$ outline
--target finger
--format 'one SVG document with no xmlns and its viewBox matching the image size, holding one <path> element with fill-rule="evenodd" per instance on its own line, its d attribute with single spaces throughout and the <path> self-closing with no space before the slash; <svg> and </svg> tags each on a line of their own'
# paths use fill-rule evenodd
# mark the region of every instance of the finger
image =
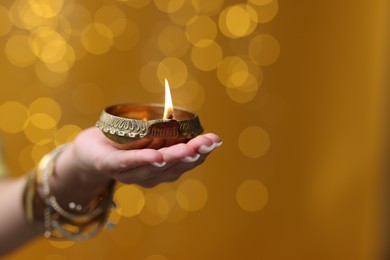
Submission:
<svg viewBox="0 0 390 260">
<path fill-rule="evenodd" d="M 153 149 L 142 149 L 140 150 L 118 150 L 111 153 L 105 155 L 98 159 L 97 166 L 98 170 L 105 172 L 113 173 L 117 172 L 121 172 L 138 167 L 143 165 L 147 165 L 154 162 L 163 162 L 163 157 L 161 153 Z"/>
<path fill-rule="evenodd" d="M 196 151 L 201 154 L 205 154 L 209 153 L 217 147 L 218 147 L 222 144 L 221 140 L 217 135 L 210 133 L 209 133 L 197 137 L 189 141 L 188 144 L 189 145 Z"/>
<path fill-rule="evenodd" d="M 195 168 L 201 164 L 205 161 L 208 155 L 200 155 L 196 161 L 190 162 L 183 162 L 183 160 L 177 161 L 172 163 L 168 163 L 162 170 L 162 171 L 159 175 L 171 174 L 176 175 L 180 175 Z"/>
<path fill-rule="evenodd" d="M 222 142 L 221 138 L 217 135 L 213 133 L 207 133 L 203 135 L 210 139 L 215 143 L 218 144 L 218 143 L 222 143 Z"/>
<path fill-rule="evenodd" d="M 173 181 L 177 179 L 184 173 L 200 165 L 206 159 L 207 155 L 201 155 L 197 161 L 191 163 L 187 163 L 179 161 L 168 163 L 164 166 L 160 168 L 154 167 L 151 165 L 146 165 L 135 168 L 127 171 L 116 173 L 112 175 L 117 181 L 127 184 L 137 184 L 143 187 L 153 187 L 160 183 Z"/>
<path fill-rule="evenodd" d="M 198 153 L 195 154 L 195 155 L 191 157 L 192 156 L 187 156 L 181 159 L 181 161 L 187 163 L 191 163 L 197 161 L 200 157 L 201 155 Z"/>
<path fill-rule="evenodd" d="M 196 156 L 196 151 L 190 146 L 186 144 L 182 143 L 168 147 L 162 148 L 158 150 L 162 155 L 163 157 L 163 161 L 168 162 L 166 163 L 177 161 L 186 157 L 192 157 Z"/>
</svg>

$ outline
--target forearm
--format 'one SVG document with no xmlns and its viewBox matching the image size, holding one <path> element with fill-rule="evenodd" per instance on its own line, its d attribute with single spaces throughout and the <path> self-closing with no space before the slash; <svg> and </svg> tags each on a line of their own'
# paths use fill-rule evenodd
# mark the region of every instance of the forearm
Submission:
<svg viewBox="0 0 390 260">
<path fill-rule="evenodd" d="M 27 175 L 17 179 L 5 179 L 0 181 L 0 256 L 5 254 L 20 246 L 35 237 L 43 234 L 45 230 L 43 222 L 43 207 L 34 208 L 34 220 L 33 227 L 27 220 L 25 216 L 25 209 L 23 205 L 23 193 L 27 180 Z M 71 201 L 81 205 L 87 204 L 103 191 L 107 190 L 107 186 L 111 181 L 108 177 L 97 175 L 92 177 L 93 172 L 84 172 L 75 162 L 75 155 L 72 150 L 70 144 L 59 156 L 54 163 L 54 173 L 49 177 L 50 196 L 54 196 L 60 205 L 65 209 L 69 209 L 68 205 Z M 39 185 L 33 185 L 37 187 L 33 191 L 35 197 L 44 204 L 43 184 Z M 33 207 L 37 206 L 33 203 Z"/>
<path fill-rule="evenodd" d="M 25 243 L 31 239 L 39 235 L 39 231 L 32 228 L 27 222 L 24 216 L 24 212 L 22 200 L 23 191 L 26 181 L 26 177 L 22 177 L 17 179 L 7 179 L 0 181 L 0 256 L 5 254 L 10 251 Z"/>
</svg>

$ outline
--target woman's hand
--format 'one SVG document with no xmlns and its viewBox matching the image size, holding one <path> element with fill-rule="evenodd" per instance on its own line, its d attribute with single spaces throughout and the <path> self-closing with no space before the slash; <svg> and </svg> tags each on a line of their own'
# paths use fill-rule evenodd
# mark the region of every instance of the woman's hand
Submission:
<svg viewBox="0 0 390 260">
<path fill-rule="evenodd" d="M 83 131 L 64 149 L 55 162 L 54 172 L 49 179 L 50 194 L 65 211 L 69 210 L 70 203 L 84 206 L 111 191 L 113 180 L 128 184 L 137 184 L 144 187 L 152 187 L 163 182 L 174 181 L 187 171 L 201 164 L 213 149 L 221 144 L 220 138 L 214 134 L 205 134 L 197 137 L 184 144 L 179 144 L 157 150 L 150 149 L 128 150 L 117 150 L 98 128 L 90 128 Z M 20 203 L 22 199 L 23 189 L 26 183 L 27 175 L 19 179 L 5 184 L 0 200 L 0 211 L 7 214 L 0 214 L 0 223 L 2 227 L 0 234 L 0 255 L 6 253 L 41 233 L 37 229 L 33 229 L 27 224 L 24 214 L 24 210 Z M 44 189 L 41 184 L 35 191 L 36 195 L 42 198 Z M 44 219 L 43 210 L 39 207 L 40 218 Z M 12 234 L 23 234 L 16 236 Z"/>
<path fill-rule="evenodd" d="M 101 179 L 113 179 L 126 184 L 137 184 L 144 187 L 152 187 L 164 182 L 168 182 L 176 180 L 184 173 L 194 168 L 203 163 L 211 151 L 222 144 L 221 140 L 217 135 L 210 133 L 198 136 L 191 140 L 186 144 L 182 143 L 156 150 L 152 149 L 122 150 L 116 149 L 98 128 L 89 128 L 80 133 L 69 148 L 70 148 L 73 159 L 73 171 L 79 172 L 91 182 Z"/>
</svg>

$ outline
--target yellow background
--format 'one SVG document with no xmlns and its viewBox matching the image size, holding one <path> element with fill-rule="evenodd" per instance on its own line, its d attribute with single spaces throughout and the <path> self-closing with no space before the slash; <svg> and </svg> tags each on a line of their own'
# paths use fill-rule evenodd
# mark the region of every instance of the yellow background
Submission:
<svg viewBox="0 0 390 260">
<path fill-rule="evenodd" d="M 81 242 L 55 242 L 38 239 L 5 258 L 9 260 L 29 258 L 51 260 L 80 259 L 138 259 L 153 260 L 200 259 L 382 259 L 386 250 L 386 166 L 388 79 L 388 32 L 390 5 L 387 0 L 367 1 L 312 1 L 304 0 L 288 1 L 266 0 L 234 1 L 179 0 L 67 1 L 3 0 L 0 5 L 0 126 L 7 164 L 12 176 L 20 176 L 33 167 L 43 155 L 59 144 L 69 141 L 82 129 L 94 125 L 105 105 L 127 102 L 163 102 L 163 78 L 167 77 L 171 84 L 174 104 L 197 111 L 206 131 L 218 133 L 225 142 L 202 166 L 185 175 L 176 183 L 162 185 L 154 189 L 143 189 L 132 186 L 121 186 L 116 194 L 119 209 L 113 212 L 112 221 L 118 224 L 113 231 L 105 230 L 95 238 Z"/>
</svg>

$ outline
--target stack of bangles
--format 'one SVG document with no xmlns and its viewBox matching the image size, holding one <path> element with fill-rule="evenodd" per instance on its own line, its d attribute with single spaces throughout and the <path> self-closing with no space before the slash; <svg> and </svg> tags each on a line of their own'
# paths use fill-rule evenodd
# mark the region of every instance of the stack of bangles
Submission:
<svg viewBox="0 0 390 260">
<path fill-rule="evenodd" d="M 67 147 L 64 144 L 42 158 L 37 168 L 29 174 L 23 195 L 23 203 L 26 218 L 29 224 L 35 227 L 44 226 L 44 234 L 45 238 L 79 240 L 87 239 L 98 233 L 106 224 L 110 210 L 114 206 L 113 199 L 114 182 L 111 183 L 104 192 L 90 202 L 85 207 L 72 202 L 68 206 L 71 211 L 65 209 L 59 205 L 56 199 L 50 192 L 49 178 L 54 174 L 55 162 L 60 153 Z M 41 197 L 38 192 L 38 188 L 42 188 L 43 196 Z"/>
</svg>

